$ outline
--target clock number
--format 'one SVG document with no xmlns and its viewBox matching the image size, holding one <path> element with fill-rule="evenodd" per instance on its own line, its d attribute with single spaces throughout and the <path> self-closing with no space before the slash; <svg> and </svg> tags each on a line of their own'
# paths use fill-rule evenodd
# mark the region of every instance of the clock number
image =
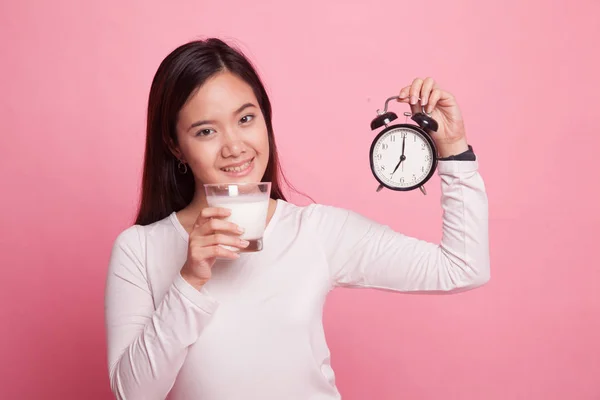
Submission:
<svg viewBox="0 0 600 400">
<path fill-rule="evenodd" d="M 385 171 L 385 165 L 381 165 L 381 170 L 384 171 Z"/>
<path fill-rule="evenodd" d="M 412 175 L 412 180 L 415 181 L 417 180 L 415 179 L 417 179 L 415 174 Z"/>
<path fill-rule="evenodd" d="M 421 168 L 421 172 L 424 172 L 425 167 L 423 165 Z"/>
<path fill-rule="evenodd" d="M 395 140 L 396 138 L 394 134 L 390 136 L 390 142 L 394 142 L 397 140 Z"/>
<path fill-rule="evenodd" d="M 426 150 L 426 146 L 425 143 L 422 143 L 421 145 L 421 149 L 424 150 Z"/>
<path fill-rule="evenodd" d="M 383 143 L 382 146 L 382 150 L 387 150 L 388 146 L 386 143 Z"/>
<path fill-rule="evenodd" d="M 400 183 L 404 183 L 404 177 L 401 177 L 400 179 Z"/>
<path fill-rule="evenodd" d="M 376 157 L 379 161 L 380 160 L 382 159 L 382 154 L 380 153 L 378 153 Z"/>
</svg>

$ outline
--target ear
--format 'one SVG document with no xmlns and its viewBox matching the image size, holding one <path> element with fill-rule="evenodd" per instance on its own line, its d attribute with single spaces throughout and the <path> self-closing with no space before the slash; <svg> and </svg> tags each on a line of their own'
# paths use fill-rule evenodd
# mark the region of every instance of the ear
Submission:
<svg viewBox="0 0 600 400">
<path fill-rule="evenodd" d="M 170 138 L 169 137 L 168 143 L 168 147 L 172 154 L 179 160 L 183 162 L 185 162 L 185 160 L 183 154 L 180 149 L 178 145 L 174 143 L 174 141 Z"/>
</svg>

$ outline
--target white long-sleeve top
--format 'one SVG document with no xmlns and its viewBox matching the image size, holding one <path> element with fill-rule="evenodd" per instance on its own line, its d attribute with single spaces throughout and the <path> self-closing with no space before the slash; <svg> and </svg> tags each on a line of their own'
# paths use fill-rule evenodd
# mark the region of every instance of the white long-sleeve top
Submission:
<svg viewBox="0 0 600 400">
<path fill-rule="evenodd" d="M 166 399 L 229 400 L 249 399 L 324 400 L 339 399 L 322 324 L 322 309 L 328 292 L 337 286 L 374 288 L 406 292 L 429 291 L 455 292 L 476 288 L 489 280 L 488 207 L 484 183 L 478 171 L 478 161 L 439 161 L 437 172 L 441 179 L 443 216 L 441 242 L 437 244 L 409 237 L 351 211 L 331 206 L 313 204 L 302 207 L 280 200 L 264 235 L 264 248 L 261 252 L 244 254 L 236 261 L 218 260 L 212 270 L 212 277 L 199 292 L 180 276 L 180 271 L 187 257 L 188 235 L 174 213 L 162 220 L 147 226 L 133 226 L 123 231 L 116 239 L 110 259 L 105 300 L 109 372 L 112 391 L 118 399 Z"/>
</svg>

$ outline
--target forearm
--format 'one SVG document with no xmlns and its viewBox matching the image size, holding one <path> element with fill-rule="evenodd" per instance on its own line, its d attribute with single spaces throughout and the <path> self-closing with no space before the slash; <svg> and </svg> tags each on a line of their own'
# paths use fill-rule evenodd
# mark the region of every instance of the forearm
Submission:
<svg viewBox="0 0 600 400">
<path fill-rule="evenodd" d="M 442 161 L 438 167 L 441 181 L 443 195 L 442 200 L 443 217 L 442 224 L 442 237 L 439 248 L 441 263 L 444 267 L 440 272 L 440 282 L 445 282 L 441 289 L 467 289 L 481 285 L 489 280 L 490 270 L 488 220 L 488 202 L 484 182 L 478 171 L 477 161 Z"/>
</svg>

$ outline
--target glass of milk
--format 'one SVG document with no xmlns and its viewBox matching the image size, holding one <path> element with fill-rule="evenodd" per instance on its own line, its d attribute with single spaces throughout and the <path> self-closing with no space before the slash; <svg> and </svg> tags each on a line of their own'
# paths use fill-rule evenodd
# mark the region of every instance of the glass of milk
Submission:
<svg viewBox="0 0 600 400">
<path fill-rule="evenodd" d="M 207 202 L 209 207 L 217 207 L 231 209 L 231 215 L 226 220 L 233 222 L 245 230 L 241 237 L 251 243 L 244 249 L 235 248 L 230 246 L 223 246 L 232 251 L 253 252 L 261 251 L 263 247 L 263 234 L 266 227 L 269 201 L 271 188 L 271 182 L 258 182 L 254 183 L 235 183 L 213 184 L 204 184 Z"/>
</svg>

